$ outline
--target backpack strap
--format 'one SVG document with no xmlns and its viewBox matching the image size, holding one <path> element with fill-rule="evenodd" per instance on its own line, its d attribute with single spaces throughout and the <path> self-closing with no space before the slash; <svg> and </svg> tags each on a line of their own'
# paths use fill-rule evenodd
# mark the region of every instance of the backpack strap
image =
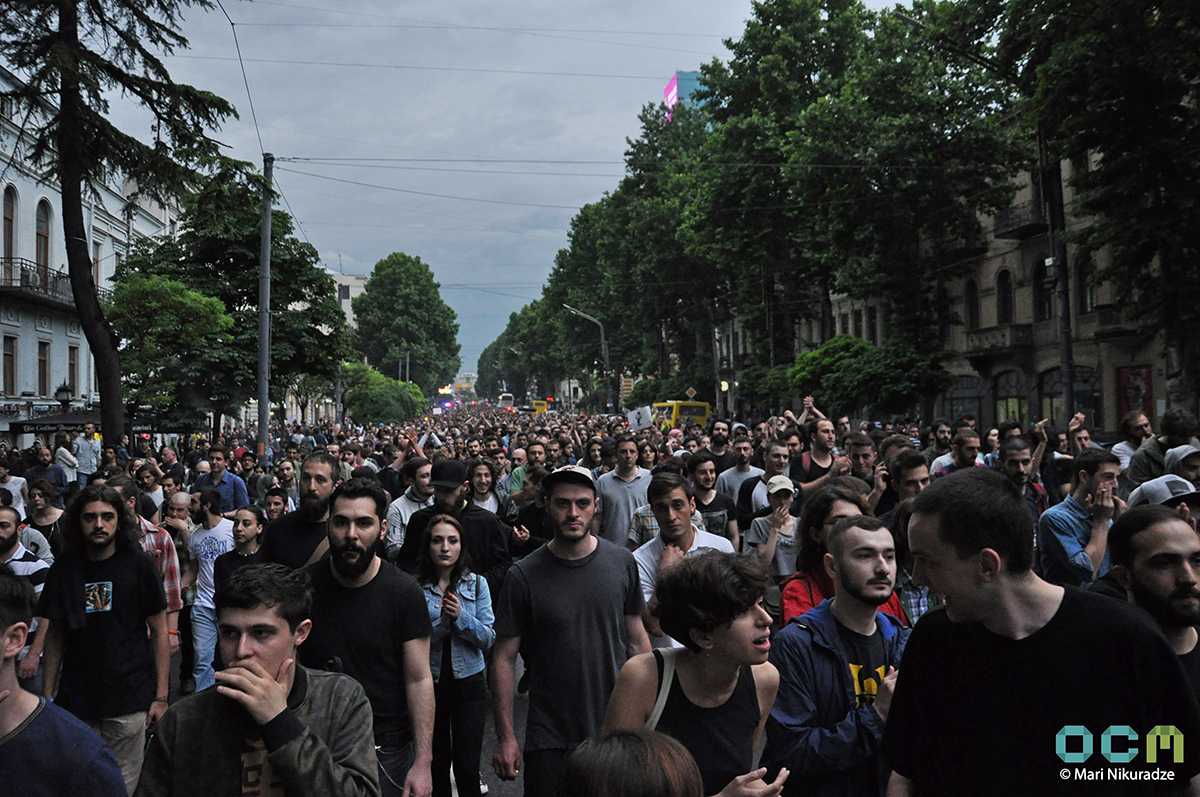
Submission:
<svg viewBox="0 0 1200 797">
<path fill-rule="evenodd" d="M 675 669 L 675 658 L 679 649 L 673 648 L 659 649 L 654 650 L 654 656 L 662 664 L 662 675 L 660 679 L 656 702 L 650 716 L 646 721 L 645 728 L 649 730 L 654 730 L 661 718 L 674 679 Z"/>
</svg>

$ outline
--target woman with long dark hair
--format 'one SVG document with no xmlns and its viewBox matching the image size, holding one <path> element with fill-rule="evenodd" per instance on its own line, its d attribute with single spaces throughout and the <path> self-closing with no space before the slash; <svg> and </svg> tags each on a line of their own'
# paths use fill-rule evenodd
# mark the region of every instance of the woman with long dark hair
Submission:
<svg viewBox="0 0 1200 797">
<path fill-rule="evenodd" d="M 453 765 L 457 793 L 463 797 L 480 795 L 479 763 L 482 749 L 485 718 L 488 705 L 484 654 L 495 641 L 494 618 L 491 598 L 486 579 L 471 571 L 460 522 L 451 515 L 440 514 L 431 518 L 425 529 L 418 558 L 417 577 L 423 591 L 433 628 L 430 644 L 431 667 L 435 683 L 436 709 L 431 770 L 434 797 L 451 797 L 450 770 Z"/>
</svg>

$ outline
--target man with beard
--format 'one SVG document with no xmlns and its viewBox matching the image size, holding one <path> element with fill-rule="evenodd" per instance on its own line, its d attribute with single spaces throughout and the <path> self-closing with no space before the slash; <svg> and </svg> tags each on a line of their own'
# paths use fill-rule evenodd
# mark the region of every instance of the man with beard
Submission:
<svg viewBox="0 0 1200 797">
<path fill-rule="evenodd" d="M 1113 575 L 1135 604 L 1152 616 L 1179 659 L 1193 691 L 1200 698 L 1200 637 L 1196 629 L 1200 624 L 1200 535 L 1176 510 L 1166 506 L 1139 506 L 1122 515 L 1110 531 L 1109 546 L 1113 561 Z"/>
<path fill-rule="evenodd" d="M 10 571 L 27 582 L 33 591 L 35 601 L 41 594 L 50 566 L 21 543 L 19 531 L 20 519 L 11 506 L 0 506 L 0 565 L 7 565 Z M 41 693 L 41 682 L 38 677 L 42 649 L 45 639 L 45 618 L 34 617 L 28 627 L 27 643 L 17 655 L 17 671 L 21 687 L 36 693 Z"/>
<path fill-rule="evenodd" d="M 301 468 L 299 509 L 285 515 L 271 525 L 270 533 L 266 534 L 263 546 L 263 562 L 284 564 L 294 570 L 316 562 L 328 553 L 327 525 L 330 496 L 340 483 L 338 461 L 327 452 L 317 451 L 306 457 Z"/>
<path fill-rule="evenodd" d="M 296 475 L 298 466 L 290 459 L 283 459 L 276 468 L 276 487 L 284 491 L 288 499 L 287 511 L 293 511 L 299 506 L 299 481 Z"/>
<path fill-rule="evenodd" d="M 834 454 L 837 443 L 836 432 L 833 422 L 826 419 L 820 419 L 812 423 L 810 436 L 811 442 L 811 451 L 804 454 L 792 463 L 789 474 L 805 496 L 811 495 L 823 488 L 833 478 L 849 474 L 851 466 L 848 458 Z"/>
<path fill-rule="evenodd" d="M 713 421 L 710 436 L 710 443 L 707 450 L 713 456 L 715 463 L 715 469 L 718 476 L 726 470 L 733 467 L 737 464 L 737 457 L 729 445 L 730 437 L 730 430 L 729 423 L 724 420 L 718 419 Z"/>
<path fill-rule="evenodd" d="M 789 622 L 775 637 L 769 659 L 779 671 L 780 688 L 768 721 L 764 762 L 773 772 L 785 767 L 792 771 L 784 795 L 882 795 L 889 772 L 880 750 L 901 659 L 910 632 L 895 618 L 878 610 L 892 597 L 896 576 L 895 543 L 890 531 L 875 517 L 861 516 L 840 519 L 827 534 L 823 567 L 837 587 L 836 595 Z"/>
<path fill-rule="evenodd" d="M 617 674 L 626 657 L 651 650 L 641 618 L 644 603 L 633 553 L 589 532 L 596 509 L 596 484 L 588 469 L 568 465 L 548 475 L 543 483 L 552 540 L 512 566 L 497 603 L 496 640 L 492 658 L 492 679 L 497 746 L 493 764 L 501 779 L 512 780 L 523 770 L 525 797 L 556 797 L 569 752 L 600 729 Z M 513 706 L 516 656 L 520 650 L 530 672 L 530 702 L 522 770 L 522 749 L 514 731 Z"/>
<path fill-rule="evenodd" d="M 442 460 L 433 466 L 431 483 L 434 493 L 434 503 L 414 514 L 409 522 L 405 541 L 396 558 L 397 566 L 411 574 L 415 574 L 425 530 L 433 517 L 440 514 L 451 515 L 463 525 L 462 546 L 470 557 L 473 571 L 485 577 L 493 594 L 498 594 L 505 573 L 512 563 L 507 541 L 512 532 L 492 513 L 476 505 L 470 500 L 471 488 L 465 463 L 459 460 Z M 518 542 L 523 542 L 529 538 L 526 532 Z"/>
<path fill-rule="evenodd" d="M 429 460 L 423 457 L 412 457 L 405 462 L 402 468 L 402 479 L 410 484 L 409 488 L 389 505 L 387 517 L 386 552 L 387 559 L 394 561 L 399 554 L 406 538 L 407 527 L 412 515 L 433 503 L 433 490 L 430 483 L 432 478 L 432 465 Z"/>
<path fill-rule="evenodd" d="M 932 467 L 933 462 L 950 451 L 952 435 L 951 426 L 944 420 L 939 419 L 934 421 L 933 428 L 933 443 L 921 452 L 928 464 Z"/>
<path fill-rule="evenodd" d="M 717 476 L 717 465 L 715 456 L 711 452 L 702 451 L 688 459 L 687 465 L 695 494 L 696 509 L 703 518 L 705 529 L 712 533 L 724 536 L 730 540 L 735 551 L 740 549 L 740 537 L 736 519 L 736 508 L 733 500 L 716 490 Z"/>
<path fill-rule="evenodd" d="M 753 445 L 749 437 L 741 435 L 734 438 L 732 446 L 735 462 L 733 466 L 724 470 L 719 473 L 716 486 L 717 492 L 735 501 L 742 483 L 747 480 L 760 476 L 763 470 L 750 464 L 753 453 Z"/>
<path fill-rule="evenodd" d="M 129 794 L 136 788 L 142 764 L 147 726 L 155 723 L 167 707 L 169 666 L 165 593 L 152 561 L 143 553 L 135 538 L 136 519 L 117 491 L 104 485 L 86 487 L 64 513 L 64 535 L 68 547 L 49 572 L 36 614 L 49 618 L 44 661 L 44 694 L 94 728 L 115 755 Z"/>
<path fill-rule="evenodd" d="M 432 629 L 422 592 L 413 577 L 383 562 L 377 554 L 378 544 L 386 533 L 387 493 L 368 479 L 352 479 L 339 486 L 332 496 L 328 522 L 329 560 L 314 563 L 307 568 L 313 584 L 312 631 L 300 652 L 300 662 L 310 668 L 345 673 L 362 684 L 372 708 L 374 733 L 382 795 L 389 797 L 427 797 L 431 792 L 432 735 L 434 719 L 434 693 L 429 654 L 429 639 Z"/>
</svg>

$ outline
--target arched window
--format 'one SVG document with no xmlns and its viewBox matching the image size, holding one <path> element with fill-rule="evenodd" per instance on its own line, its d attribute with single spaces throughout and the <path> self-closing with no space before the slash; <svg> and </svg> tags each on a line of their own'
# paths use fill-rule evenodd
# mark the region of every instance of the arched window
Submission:
<svg viewBox="0 0 1200 797">
<path fill-rule="evenodd" d="M 1039 262 L 1035 268 L 1033 285 L 1034 299 L 1034 311 L 1035 321 L 1045 321 L 1054 318 L 1054 288 L 1053 275 L 1044 263 L 1043 259 L 1039 258 Z"/>
<path fill-rule="evenodd" d="M 9 186 L 4 190 L 3 213 L 3 273 L 5 285 L 12 285 L 13 265 L 12 260 L 15 256 L 15 240 L 17 195 L 14 187 Z"/>
<path fill-rule="evenodd" d="M 1027 417 L 1027 400 L 1025 396 L 1024 380 L 1019 372 L 1015 370 L 1008 370 L 996 375 L 993 382 L 993 392 L 995 400 L 995 418 L 994 423 L 998 424 L 1008 420 L 1019 420 L 1024 422 Z"/>
<path fill-rule="evenodd" d="M 43 199 L 37 206 L 36 219 L 36 234 L 35 257 L 40 281 L 45 285 L 48 281 L 48 276 L 50 257 L 50 220 L 51 212 L 49 203 Z"/>
<path fill-rule="evenodd" d="M 968 279 L 965 284 L 964 289 L 964 306 L 965 323 L 968 330 L 974 330 L 979 328 L 980 312 L 977 284 L 973 279 Z"/>
<path fill-rule="evenodd" d="M 1001 270 L 997 275 L 996 280 L 997 324 L 1008 324 L 1013 322 L 1013 290 L 1011 276 L 1007 270 Z"/>
<path fill-rule="evenodd" d="M 1094 268 L 1091 260 L 1085 257 L 1080 259 L 1076 267 L 1077 311 L 1080 315 L 1092 312 L 1096 305 L 1096 287 L 1094 281 Z"/>
</svg>

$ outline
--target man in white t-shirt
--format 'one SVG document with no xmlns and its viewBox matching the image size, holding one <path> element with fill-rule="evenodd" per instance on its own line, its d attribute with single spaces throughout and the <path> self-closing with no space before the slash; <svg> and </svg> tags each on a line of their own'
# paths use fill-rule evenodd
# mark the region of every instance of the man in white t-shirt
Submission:
<svg viewBox="0 0 1200 797">
<path fill-rule="evenodd" d="M 732 543 L 726 538 L 698 529 L 691 519 L 695 511 L 694 495 L 689 481 L 676 473 L 665 471 L 654 474 L 647 489 L 647 497 L 659 527 L 659 533 L 634 552 L 645 605 L 643 620 L 654 647 L 683 647 L 680 643 L 663 633 L 651 612 L 658 573 L 672 566 L 684 558 L 709 550 L 734 553 Z"/>
<path fill-rule="evenodd" d="M 200 493 L 200 508 L 205 520 L 188 536 L 188 547 L 196 569 L 196 593 L 191 611 L 191 616 L 195 656 L 193 675 L 197 693 L 214 685 L 213 660 L 218 637 L 217 620 L 215 605 L 214 564 L 218 557 L 234 548 L 233 522 L 221 514 L 221 494 L 214 488 L 207 488 Z"/>
</svg>

